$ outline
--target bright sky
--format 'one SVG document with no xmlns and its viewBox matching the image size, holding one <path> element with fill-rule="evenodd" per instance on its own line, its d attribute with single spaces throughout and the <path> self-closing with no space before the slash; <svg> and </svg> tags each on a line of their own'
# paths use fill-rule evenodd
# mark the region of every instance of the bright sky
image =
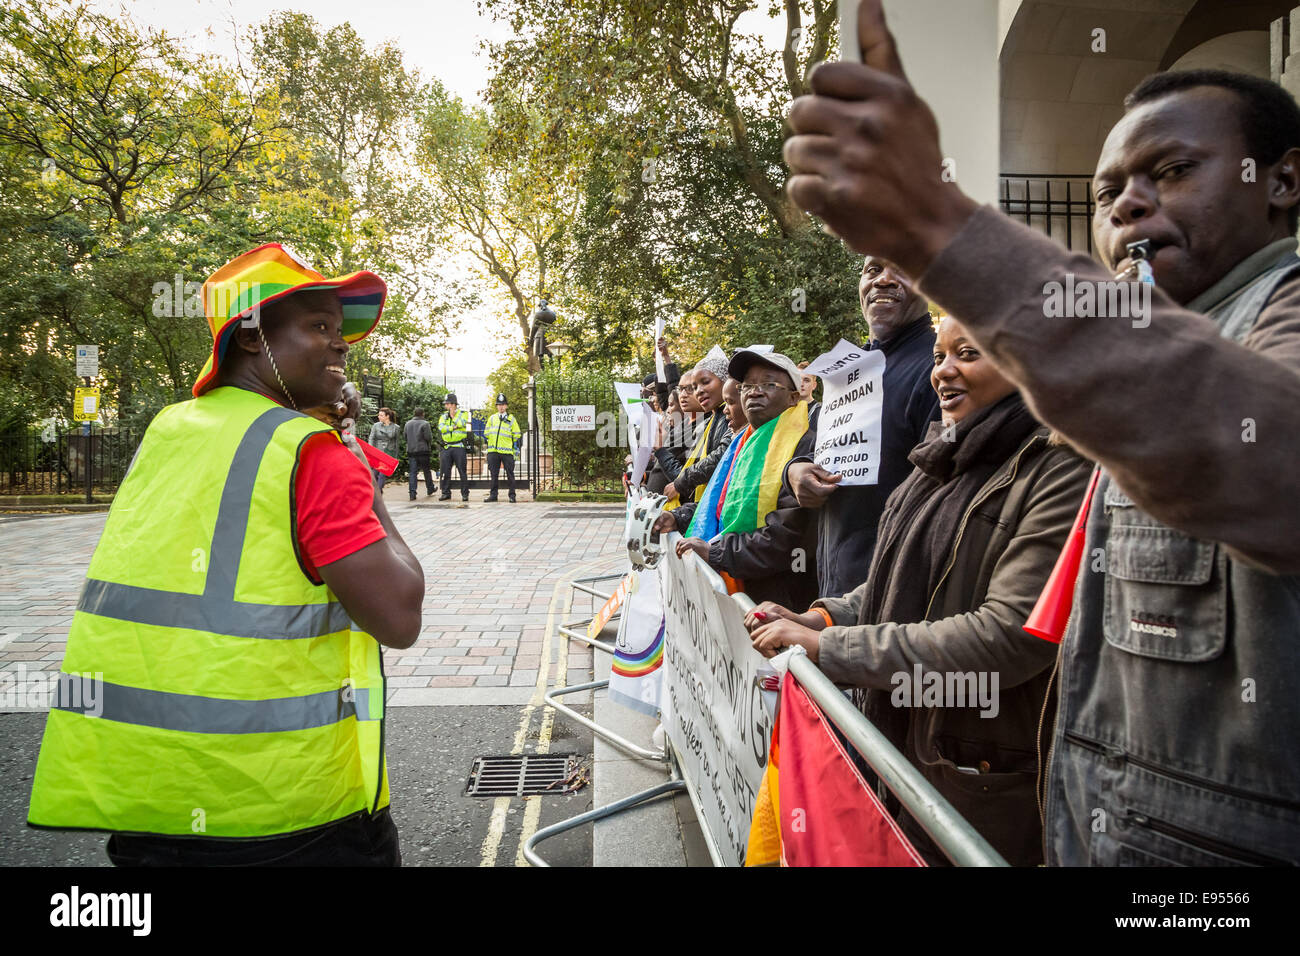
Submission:
<svg viewBox="0 0 1300 956">
<path fill-rule="evenodd" d="M 477 101 L 490 73 L 487 57 L 478 51 L 480 39 L 503 40 L 511 35 L 508 25 L 480 16 L 475 0 L 304 0 L 281 2 L 275 0 L 86 0 L 90 8 L 113 16 L 125 11 L 135 22 L 161 28 L 178 38 L 189 38 L 198 52 L 221 53 L 229 49 L 234 33 L 242 35 L 278 10 L 294 10 L 309 14 L 327 29 L 346 21 L 372 46 L 393 40 L 404 52 L 406 63 L 426 77 L 436 76 L 448 89 L 467 100 Z M 515 320 L 504 306 L 465 316 L 462 330 L 455 338 L 456 349 L 447 350 L 445 360 L 450 375 L 484 376 L 494 369 L 519 335 Z M 760 34 L 772 49 L 779 49 L 784 37 L 783 19 L 768 20 L 761 5 L 741 18 L 740 31 Z M 440 382 L 445 358 L 441 351 L 426 355 L 411 356 L 410 367 Z"/>
</svg>

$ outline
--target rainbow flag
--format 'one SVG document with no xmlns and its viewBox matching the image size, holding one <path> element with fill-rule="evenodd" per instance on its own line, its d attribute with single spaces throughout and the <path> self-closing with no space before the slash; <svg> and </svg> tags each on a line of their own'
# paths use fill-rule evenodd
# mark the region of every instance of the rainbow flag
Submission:
<svg viewBox="0 0 1300 956">
<path fill-rule="evenodd" d="M 735 436 L 708 481 L 698 503 L 686 533 L 686 537 L 700 537 L 707 541 L 716 536 L 720 528 L 719 516 L 721 501 L 737 456 L 753 429 L 748 427 L 743 431 Z"/>
<path fill-rule="evenodd" d="M 808 430 L 808 407 L 805 401 L 800 402 L 757 429 L 749 429 L 750 434 L 736 454 L 729 478 L 724 479 L 726 487 L 717 529 L 713 535 L 701 533 L 697 535 L 709 540 L 718 533 L 747 533 L 763 527 L 767 517 L 776 507 L 785 467 L 791 458 L 798 443 Z M 708 503 L 706 490 L 706 500 L 701 502 L 692 521 L 692 534 L 701 510 L 705 511 L 706 520 L 713 515 Z M 721 462 L 716 473 L 724 471 Z"/>
<path fill-rule="evenodd" d="M 630 678 L 640 678 L 652 673 L 662 665 L 663 659 L 665 626 L 661 621 L 656 635 L 650 646 L 639 653 L 625 653 L 616 646 L 611 671 L 620 676 Z"/>
</svg>

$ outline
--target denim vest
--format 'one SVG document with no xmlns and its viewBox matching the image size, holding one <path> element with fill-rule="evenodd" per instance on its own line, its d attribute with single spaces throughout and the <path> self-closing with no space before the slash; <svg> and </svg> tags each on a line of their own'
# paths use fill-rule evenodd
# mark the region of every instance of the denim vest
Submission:
<svg viewBox="0 0 1300 956">
<path fill-rule="evenodd" d="M 1295 736 L 1300 726 L 1300 578 L 1271 575 L 1230 558 L 1219 543 L 1193 539 L 1139 510 L 1103 470 L 1090 511 L 1085 556 L 1075 594 L 1075 610 L 1062 645 L 1060 699 L 1050 761 L 1045 814 L 1045 853 L 1049 865 L 1232 865 L 1300 863 L 1300 767 Z M 1241 342 L 1278 285 L 1300 268 L 1293 258 L 1264 273 L 1224 307 L 1210 312 L 1225 338 Z"/>
</svg>

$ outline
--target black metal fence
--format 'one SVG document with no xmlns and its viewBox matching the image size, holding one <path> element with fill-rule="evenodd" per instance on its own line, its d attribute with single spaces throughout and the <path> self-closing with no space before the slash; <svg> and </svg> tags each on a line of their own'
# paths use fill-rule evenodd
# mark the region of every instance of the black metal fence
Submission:
<svg viewBox="0 0 1300 956">
<path fill-rule="evenodd" d="M 89 436 L 78 427 L 64 430 L 49 429 L 0 434 L 0 495 L 85 495 L 88 477 L 94 494 L 104 494 L 114 492 L 124 476 L 142 436 L 137 432 L 124 428 L 94 428 Z"/>
<path fill-rule="evenodd" d="M 535 379 L 535 420 L 527 435 L 524 460 L 535 494 L 541 492 L 622 494 L 621 476 L 629 449 L 627 438 L 627 423 L 608 373 L 586 370 L 570 370 L 562 375 L 551 366 Z M 591 413 L 591 426 L 574 429 L 557 427 L 556 408 L 562 417 L 576 406 L 583 409 L 571 424 L 588 424 L 576 419 Z"/>
<path fill-rule="evenodd" d="M 1091 228 L 1095 204 L 1092 191 L 1091 175 L 1053 175 L 1003 174 L 1000 178 L 999 204 L 1003 212 L 1063 244 L 1067 248 L 1095 255 Z"/>
</svg>

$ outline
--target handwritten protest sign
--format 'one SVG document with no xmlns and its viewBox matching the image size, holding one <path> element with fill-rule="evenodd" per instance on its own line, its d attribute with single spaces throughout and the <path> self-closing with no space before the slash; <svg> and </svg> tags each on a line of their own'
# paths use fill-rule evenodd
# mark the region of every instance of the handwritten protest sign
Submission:
<svg viewBox="0 0 1300 956">
<path fill-rule="evenodd" d="M 882 380 L 886 362 L 884 352 L 867 350 L 841 339 L 833 349 L 811 362 L 807 370 L 822 379 L 825 398 L 820 412 L 813 461 L 830 472 L 842 475 L 842 485 L 869 485 L 878 483 L 883 392 Z"/>
</svg>

